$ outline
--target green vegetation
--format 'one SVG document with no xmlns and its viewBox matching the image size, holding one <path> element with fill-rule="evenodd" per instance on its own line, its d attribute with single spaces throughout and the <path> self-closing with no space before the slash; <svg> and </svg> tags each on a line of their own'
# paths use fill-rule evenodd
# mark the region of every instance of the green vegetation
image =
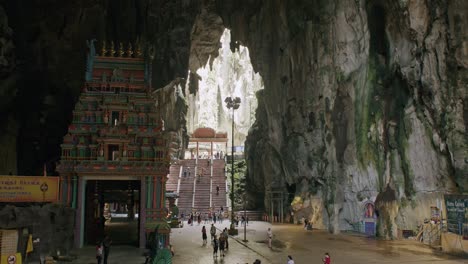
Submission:
<svg viewBox="0 0 468 264">
<path fill-rule="evenodd" d="M 234 197 L 235 207 L 238 208 L 243 206 L 243 196 L 246 190 L 246 176 L 247 164 L 244 158 L 240 160 L 235 160 L 234 163 Z M 231 176 L 231 163 L 229 162 L 226 166 L 226 172 L 229 180 L 230 182 Z"/>
<path fill-rule="evenodd" d="M 379 142 L 378 123 L 383 119 L 384 107 L 381 99 L 385 93 L 382 84 L 382 80 L 386 73 L 386 67 L 378 64 L 374 56 L 370 56 L 367 74 L 364 83 L 354 83 L 357 90 L 355 104 L 355 127 L 357 151 L 357 156 L 360 163 L 365 169 L 370 161 L 376 166 L 379 176 L 379 180 L 382 180 L 385 168 L 385 158 L 383 148 L 382 150 L 383 142 Z M 380 187 L 383 188 L 381 181 Z"/>
</svg>

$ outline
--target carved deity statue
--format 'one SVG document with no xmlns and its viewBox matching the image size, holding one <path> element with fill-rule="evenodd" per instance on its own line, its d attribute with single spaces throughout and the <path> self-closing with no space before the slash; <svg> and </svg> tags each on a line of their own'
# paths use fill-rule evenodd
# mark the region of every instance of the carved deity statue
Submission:
<svg viewBox="0 0 468 264">
<path fill-rule="evenodd" d="M 105 111 L 103 119 L 105 124 L 108 124 L 109 120 L 109 112 L 107 111 Z"/>
<path fill-rule="evenodd" d="M 128 57 L 132 57 L 133 53 L 133 50 L 132 45 L 133 44 L 129 43 L 127 51 L 127 55 Z"/>
<path fill-rule="evenodd" d="M 110 56 L 113 57 L 115 56 L 116 50 L 114 48 L 114 44 L 112 40 L 111 42 L 111 46 L 109 52 L 110 52 Z"/>
<path fill-rule="evenodd" d="M 106 56 L 107 51 L 106 46 L 106 41 L 104 40 L 102 45 L 101 52 L 101 56 Z"/>
<path fill-rule="evenodd" d="M 123 154 L 122 152 L 123 157 L 127 157 L 127 145 L 124 145 L 123 150 Z"/>
<path fill-rule="evenodd" d="M 124 123 L 125 124 L 127 120 L 127 111 L 124 111 L 122 115 L 122 123 Z"/>
<path fill-rule="evenodd" d="M 118 57 L 123 57 L 125 53 L 124 51 L 124 47 L 122 42 L 120 42 L 118 55 L 120 56 Z"/>
<path fill-rule="evenodd" d="M 99 144 L 99 156 L 102 157 L 104 156 L 104 150 L 102 144 Z"/>
</svg>

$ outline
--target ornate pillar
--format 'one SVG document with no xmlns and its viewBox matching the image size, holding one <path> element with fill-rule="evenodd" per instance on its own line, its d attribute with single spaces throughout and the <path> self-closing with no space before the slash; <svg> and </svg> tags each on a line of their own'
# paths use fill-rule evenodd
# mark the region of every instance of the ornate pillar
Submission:
<svg viewBox="0 0 468 264">
<path fill-rule="evenodd" d="M 139 226 L 139 248 L 142 249 L 146 248 L 146 232 L 145 228 L 146 224 L 146 208 L 147 200 L 145 199 L 145 195 L 147 190 L 146 179 L 146 177 L 141 177 L 140 182 L 141 187 L 140 188 L 140 192 L 139 221 L 140 225 Z"/>
<path fill-rule="evenodd" d="M 79 179 L 76 180 L 74 185 L 77 185 L 77 190 L 76 194 L 77 198 L 76 197 L 77 203 L 73 204 L 77 210 L 76 209 L 75 224 L 75 230 L 74 234 L 75 242 L 75 247 L 80 248 L 83 246 L 84 223 L 84 218 L 85 196 L 86 182 L 83 178 L 74 176 Z"/>
</svg>

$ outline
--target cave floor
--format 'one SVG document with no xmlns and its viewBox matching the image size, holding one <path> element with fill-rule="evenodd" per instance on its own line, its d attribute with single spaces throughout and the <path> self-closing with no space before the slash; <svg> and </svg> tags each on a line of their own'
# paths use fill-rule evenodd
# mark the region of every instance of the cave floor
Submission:
<svg viewBox="0 0 468 264">
<path fill-rule="evenodd" d="M 242 242 L 243 236 L 243 228 L 238 228 L 240 235 L 234 239 L 230 237 L 229 242 L 230 248 L 225 257 L 214 259 L 212 255 L 212 248 L 208 243 L 207 247 L 202 245 L 201 231 L 202 225 L 187 226 L 186 222 L 183 228 L 173 229 L 171 235 L 171 242 L 175 251 L 173 263 L 195 264 L 222 263 L 230 264 L 241 263 L 253 263 L 255 259 L 260 259 L 264 263 L 278 264 L 287 262 L 287 255 L 292 255 L 296 264 L 303 263 L 320 264 L 324 253 L 329 251 L 333 263 L 359 264 L 364 263 L 425 263 L 432 262 L 442 264 L 468 263 L 468 259 L 457 258 L 437 252 L 418 242 L 410 240 L 386 241 L 377 240 L 354 234 L 345 233 L 338 235 L 332 235 L 322 230 L 305 231 L 301 226 L 281 224 L 272 226 L 268 223 L 260 222 L 252 222 L 247 227 L 247 243 Z M 144 263 L 143 251 L 131 246 L 113 246 L 111 250 L 108 264 L 133 263 Z M 89 264 L 96 263 L 94 256 L 94 247 L 86 247 L 77 251 L 79 258 L 72 263 Z M 267 227 L 272 227 L 274 236 L 273 243 L 273 249 L 269 249 L 265 243 Z M 228 227 L 228 220 L 214 226 L 220 228 Z M 206 224 L 208 234 L 210 224 Z"/>
</svg>

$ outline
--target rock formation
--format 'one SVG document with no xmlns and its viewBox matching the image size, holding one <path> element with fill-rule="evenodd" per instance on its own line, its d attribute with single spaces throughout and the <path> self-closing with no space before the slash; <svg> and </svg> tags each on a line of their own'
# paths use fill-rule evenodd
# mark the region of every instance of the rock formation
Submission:
<svg viewBox="0 0 468 264">
<path fill-rule="evenodd" d="M 272 190 L 295 187 L 295 193 L 303 202 L 296 215 L 317 219 L 316 225 L 327 227 L 332 233 L 348 227 L 362 218 L 364 202 L 376 200 L 377 207 L 382 205 L 378 221 L 381 230 L 407 229 L 412 229 L 425 218 L 430 216 L 429 206 L 435 205 L 444 193 L 466 191 L 468 187 L 466 128 L 467 123 L 466 88 L 467 67 L 466 33 L 460 27 L 466 24 L 467 3 L 460 1 L 444 2 L 434 1 L 316 1 L 268 1 L 244 6 L 220 4 L 221 16 L 231 30 L 233 38 L 249 48 L 255 70 L 259 71 L 265 83 L 255 123 L 247 140 L 249 177 L 258 192 L 266 193 Z M 396 233 L 391 231 L 381 235 L 393 238 Z M 381 196 L 385 191 L 394 194 Z M 260 200 L 266 207 L 268 200 Z"/>
<path fill-rule="evenodd" d="M 163 87 L 178 77 L 185 78 L 189 69 L 193 73 L 218 53 L 219 39 L 225 27 L 231 30 L 233 51 L 240 44 L 248 47 L 253 67 L 263 78 L 265 89 L 257 93 L 259 106 L 246 143 L 249 173 L 248 178 L 253 200 L 261 207 L 269 206 L 267 192 L 278 189 L 294 193 L 296 216 L 306 216 L 314 220 L 315 226 L 324 227 L 335 233 L 347 228 L 362 218 L 364 203 L 374 200 L 379 214 L 379 229 L 383 236 L 394 237 L 396 229 L 412 229 L 429 214 L 429 206 L 436 205 L 444 193 L 456 193 L 468 190 L 467 130 L 468 112 L 466 93 L 468 55 L 466 30 L 468 2 L 462 0 L 444 1 L 404 0 L 400 1 L 358 0 L 238 1 L 230 0 L 90 1 L 45 3 L 41 1 L 10 0 L 0 4 L 0 40 L 11 44 L 0 46 L 0 61 L 8 61 L 8 67 L 1 66 L 1 129 L 0 142 L 12 142 L 12 134 L 18 139 L 18 145 L 6 144 L 10 158 L 17 154 L 18 174 L 37 174 L 43 163 L 53 159 L 59 152 L 59 145 L 81 87 L 87 39 L 112 39 L 129 42 L 139 38 L 156 47 L 153 69 L 153 88 Z M 2 156 L 1 169 L 5 174 L 16 160 L 5 161 Z M 191 82 L 189 93 L 197 93 L 197 82 Z M 197 80 L 197 76 L 192 73 L 190 79 Z"/>
</svg>

